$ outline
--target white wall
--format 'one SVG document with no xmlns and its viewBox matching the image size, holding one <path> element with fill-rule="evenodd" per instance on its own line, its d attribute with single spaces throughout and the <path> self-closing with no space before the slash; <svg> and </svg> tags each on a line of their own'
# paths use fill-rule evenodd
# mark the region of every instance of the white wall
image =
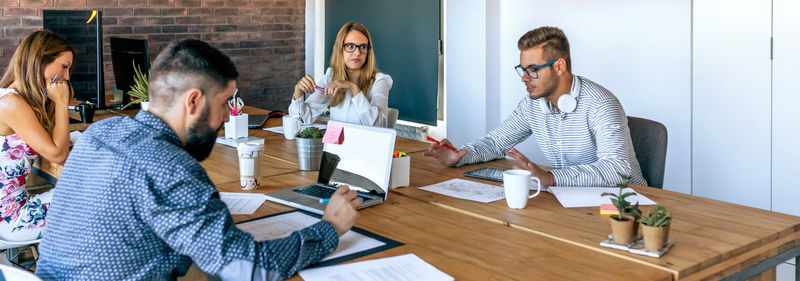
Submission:
<svg viewBox="0 0 800 281">
<path fill-rule="evenodd" d="M 572 1 L 489 1 L 474 1 L 467 7 L 461 2 L 457 5 L 445 5 L 447 12 L 464 9 L 472 11 L 486 5 L 486 16 L 468 14 L 458 17 L 448 15 L 446 44 L 450 46 L 445 53 L 446 61 L 474 61 L 483 57 L 497 56 L 498 60 L 488 61 L 485 67 L 487 73 L 481 73 L 480 62 L 469 69 L 470 87 L 454 92 L 451 87 L 462 85 L 465 81 L 461 75 L 448 75 L 447 85 L 448 89 L 448 137 L 460 144 L 484 135 L 501 122 L 527 93 L 513 67 L 519 63 L 517 41 L 522 34 L 539 26 L 550 25 L 562 28 L 570 40 L 574 73 L 588 78 L 608 88 L 620 99 L 627 114 L 659 121 L 667 126 L 669 137 L 665 189 L 690 193 L 690 149 L 691 7 L 690 0 L 653 2 L 649 1 L 623 0 L 597 2 L 588 0 Z M 517 146 L 520 150 L 538 163 L 548 164 L 533 138 Z M 460 110 L 465 103 L 463 90 L 469 91 L 468 96 L 475 98 L 467 104 L 472 108 L 483 105 L 482 111 L 487 114 L 485 129 L 472 123 L 477 120 L 470 109 Z M 454 42 L 452 38 L 469 38 L 474 43 Z M 480 82 L 495 86 L 481 92 Z M 445 71 L 452 72 L 455 65 L 448 63 Z M 461 120 L 466 126 L 454 125 L 453 120 Z"/>
<path fill-rule="evenodd" d="M 770 67 L 771 0 L 706 0 L 694 2 L 693 114 L 693 170 L 694 195 L 701 196 L 770 210 L 770 114 L 771 110 Z"/>
<path fill-rule="evenodd" d="M 446 105 L 447 136 L 456 146 L 461 145 L 479 136 L 483 136 L 487 131 L 486 116 L 487 108 L 486 81 L 487 70 L 486 61 L 487 52 L 486 21 L 486 0 L 457 0 L 455 1 L 445 1 L 445 27 L 444 50 Z"/>
</svg>

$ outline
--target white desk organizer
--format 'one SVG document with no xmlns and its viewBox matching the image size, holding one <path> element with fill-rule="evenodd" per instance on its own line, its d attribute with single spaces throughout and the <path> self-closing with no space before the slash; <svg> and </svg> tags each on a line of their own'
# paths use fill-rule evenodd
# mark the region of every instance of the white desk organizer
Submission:
<svg viewBox="0 0 800 281">
<path fill-rule="evenodd" d="M 390 179 L 390 188 L 404 187 L 409 185 L 410 169 L 410 156 L 403 156 L 405 157 L 392 158 L 392 163 Z"/>
<path fill-rule="evenodd" d="M 248 137 L 248 114 L 241 114 L 236 116 L 229 116 L 229 121 L 225 123 L 224 127 L 225 133 L 225 138 L 235 139 L 244 138 Z"/>
</svg>

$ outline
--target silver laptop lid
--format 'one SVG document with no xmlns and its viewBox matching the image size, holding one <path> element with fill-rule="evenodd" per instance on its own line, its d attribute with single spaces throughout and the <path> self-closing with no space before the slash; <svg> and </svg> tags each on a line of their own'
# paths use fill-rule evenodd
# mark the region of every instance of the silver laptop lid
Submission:
<svg viewBox="0 0 800 281">
<path fill-rule="evenodd" d="M 340 159 L 330 181 L 335 184 L 344 184 L 369 191 L 386 199 L 390 179 L 392 158 L 395 141 L 396 131 L 392 129 L 344 123 L 343 129 L 344 135 L 344 140 L 341 145 L 324 143 L 324 151 L 338 155 Z"/>
</svg>

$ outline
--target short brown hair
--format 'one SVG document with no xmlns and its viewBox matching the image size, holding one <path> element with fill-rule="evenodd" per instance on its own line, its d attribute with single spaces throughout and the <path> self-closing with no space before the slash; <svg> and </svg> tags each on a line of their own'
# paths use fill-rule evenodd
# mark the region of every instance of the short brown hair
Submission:
<svg viewBox="0 0 800 281">
<path fill-rule="evenodd" d="M 547 61 L 553 60 L 557 58 L 563 58 L 566 62 L 567 71 L 571 73 L 571 61 L 570 56 L 569 43 L 566 36 L 562 30 L 556 27 L 544 26 L 527 32 L 518 40 L 518 48 L 522 51 L 538 46 L 542 46 L 543 50 L 543 55 Z"/>
</svg>

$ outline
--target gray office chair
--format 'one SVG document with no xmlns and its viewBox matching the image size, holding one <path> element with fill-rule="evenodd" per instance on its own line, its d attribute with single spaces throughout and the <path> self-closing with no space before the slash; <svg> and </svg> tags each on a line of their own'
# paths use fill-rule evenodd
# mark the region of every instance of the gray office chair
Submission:
<svg viewBox="0 0 800 281">
<path fill-rule="evenodd" d="M 665 126 L 659 122 L 642 118 L 628 116 L 628 124 L 635 153 L 645 179 L 651 187 L 659 188 L 663 188 L 665 165 L 667 146 L 667 131 Z"/>
<path fill-rule="evenodd" d="M 397 109 L 392 108 L 388 108 L 387 113 L 387 128 L 389 128 L 394 129 L 398 118 L 399 112 Z"/>
</svg>

